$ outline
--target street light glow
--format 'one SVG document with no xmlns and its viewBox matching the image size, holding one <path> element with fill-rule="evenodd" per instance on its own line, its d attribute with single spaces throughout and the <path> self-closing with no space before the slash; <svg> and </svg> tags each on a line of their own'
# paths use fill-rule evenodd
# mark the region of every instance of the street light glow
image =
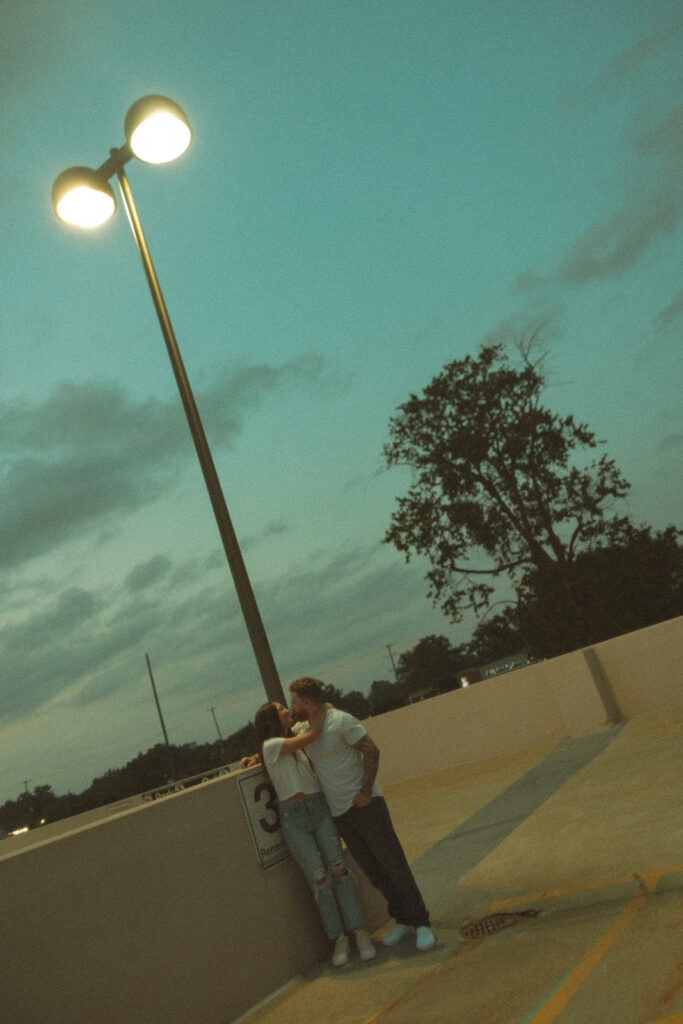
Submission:
<svg viewBox="0 0 683 1024">
<path fill-rule="evenodd" d="M 180 107 L 168 98 L 160 96 L 147 96 L 137 101 L 129 110 L 125 120 L 125 132 L 128 143 L 134 155 L 144 162 L 154 164 L 159 164 L 171 161 L 183 154 L 190 144 L 192 135 L 188 120 Z"/>
<path fill-rule="evenodd" d="M 82 167 L 75 167 L 63 172 L 55 181 L 52 194 L 55 211 L 61 220 L 71 225 L 84 228 L 92 228 L 101 225 L 113 215 L 116 205 L 114 194 L 109 183 L 99 178 L 94 170 Z"/>
<path fill-rule="evenodd" d="M 175 159 L 183 153 L 189 145 L 191 136 L 189 127 L 167 112 L 161 111 L 150 116 L 132 132 L 130 142 L 131 149 L 138 158 L 147 163 L 158 164 L 168 162 Z"/>
<path fill-rule="evenodd" d="M 160 95 L 150 95 L 137 100 L 128 111 L 123 125 L 127 144 L 109 150 L 109 156 L 96 171 L 85 167 L 73 167 L 59 175 L 52 188 L 52 202 L 58 217 L 67 223 L 83 227 L 93 227 L 104 222 L 115 210 L 116 200 L 108 180 L 116 174 L 121 198 L 141 260 L 207 489 L 254 653 L 268 700 L 284 702 L 282 687 L 207 440 L 140 221 L 124 166 L 134 156 L 147 163 L 160 164 L 181 156 L 191 142 L 192 132 L 184 111 L 173 101 Z"/>
</svg>

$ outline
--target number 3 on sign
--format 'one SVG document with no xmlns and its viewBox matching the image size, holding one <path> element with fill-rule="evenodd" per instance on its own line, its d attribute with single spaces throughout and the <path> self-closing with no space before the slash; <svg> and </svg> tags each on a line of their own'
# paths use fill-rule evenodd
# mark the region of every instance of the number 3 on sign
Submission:
<svg viewBox="0 0 683 1024">
<path fill-rule="evenodd" d="M 289 858 L 290 854 L 282 835 L 276 795 L 272 785 L 261 767 L 238 776 L 237 783 L 241 800 L 258 859 L 262 868 L 267 869 Z"/>
<path fill-rule="evenodd" d="M 266 811 L 272 813 L 274 820 L 269 820 L 264 816 L 259 819 L 259 823 L 265 832 L 272 834 L 280 831 L 280 823 L 276 800 L 275 790 L 270 782 L 264 781 L 255 787 L 253 794 L 253 798 L 255 803 L 264 807 Z M 264 794 L 266 798 L 264 803 L 263 799 Z"/>
</svg>

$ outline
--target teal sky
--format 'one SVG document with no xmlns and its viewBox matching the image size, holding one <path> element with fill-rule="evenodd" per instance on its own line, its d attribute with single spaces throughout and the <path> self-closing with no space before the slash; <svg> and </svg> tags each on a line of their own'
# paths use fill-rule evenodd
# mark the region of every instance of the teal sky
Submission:
<svg viewBox="0 0 683 1024">
<path fill-rule="evenodd" d="M 678 0 L 516 0 L 205 0 L 4 2 L 0 40 L 2 276 L 0 390 L 0 802 L 40 783 L 74 791 L 162 739 L 143 655 L 149 654 L 172 742 L 215 740 L 212 705 L 225 736 L 251 719 L 263 693 L 146 284 L 124 213 L 89 235 L 57 223 L 50 204 L 51 183 L 69 165 L 98 166 L 123 139 L 123 117 L 136 98 L 152 92 L 171 96 L 185 109 L 194 129 L 194 145 L 180 161 L 163 167 L 129 164 L 131 184 L 282 680 L 310 673 L 348 691 L 391 676 L 388 643 L 396 657 L 430 632 L 466 642 L 474 622 L 452 625 L 427 601 L 423 565 L 380 543 L 407 477 L 383 471 L 381 452 L 391 414 L 449 361 L 475 352 L 487 338 L 510 342 L 541 325 L 548 349 L 549 405 L 588 423 L 633 485 L 624 510 L 658 528 L 681 520 L 683 261 L 683 18 Z"/>
</svg>

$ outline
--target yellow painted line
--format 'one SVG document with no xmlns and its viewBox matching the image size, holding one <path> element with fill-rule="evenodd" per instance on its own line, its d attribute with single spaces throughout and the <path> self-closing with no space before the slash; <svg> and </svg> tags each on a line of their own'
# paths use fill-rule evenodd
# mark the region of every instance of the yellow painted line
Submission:
<svg viewBox="0 0 683 1024">
<path fill-rule="evenodd" d="M 610 948 L 626 928 L 634 916 L 647 900 L 647 892 L 641 891 L 635 895 L 597 943 L 592 948 L 584 959 L 569 974 L 535 1014 L 524 1024 L 551 1024 L 572 998 Z"/>
<path fill-rule="evenodd" d="M 492 903 L 489 908 L 491 912 L 503 910 L 531 902 L 536 902 L 568 895 L 584 893 L 634 881 L 634 874 L 609 879 L 551 890 L 543 891 L 522 896 L 509 897 Z"/>
<path fill-rule="evenodd" d="M 468 946 L 464 948 L 460 948 L 435 967 L 430 970 L 411 985 L 392 1001 L 366 1019 L 362 1024 L 374 1024 L 392 1011 L 409 997 L 417 990 L 424 985 L 428 985 L 432 982 L 434 975 L 451 964 L 456 959 L 466 953 L 472 948 Z"/>
<path fill-rule="evenodd" d="M 648 891 L 652 891 L 663 875 L 683 872 L 683 865 L 677 865 L 646 872 L 614 877 L 590 883 L 586 883 L 552 890 L 510 897 L 493 902 L 489 908 L 490 912 L 499 911 L 534 902 L 593 891 L 638 880 L 643 884 Z"/>
<path fill-rule="evenodd" d="M 683 871 L 683 865 L 637 874 L 633 874 L 580 886 L 575 886 L 549 892 L 499 901 L 491 904 L 490 911 L 557 896 L 588 891 L 636 880 L 641 882 L 639 890 L 589 953 L 559 984 L 536 1013 L 525 1020 L 524 1024 L 551 1024 L 574 995 L 625 929 L 653 891 L 663 875 Z M 469 951 L 472 945 L 457 950 L 435 967 L 428 971 L 389 1003 L 366 1019 L 362 1024 L 376 1024 L 423 986 L 431 983 L 436 973 L 448 967 L 456 959 Z M 678 1013 L 649 1024 L 683 1024 L 683 1013 Z"/>
</svg>

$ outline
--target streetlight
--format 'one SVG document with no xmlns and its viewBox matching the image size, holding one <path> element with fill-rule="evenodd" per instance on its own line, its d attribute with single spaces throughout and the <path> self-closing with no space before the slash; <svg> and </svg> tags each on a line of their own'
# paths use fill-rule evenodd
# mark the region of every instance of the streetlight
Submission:
<svg viewBox="0 0 683 1024">
<path fill-rule="evenodd" d="M 258 667 L 268 699 L 284 702 L 284 695 L 267 637 L 230 517 L 199 414 L 185 369 L 124 169 L 124 165 L 134 156 L 146 163 L 163 163 L 177 158 L 189 147 L 192 135 L 188 119 L 177 104 L 163 96 L 151 95 L 137 100 L 128 111 L 124 123 L 125 145 L 110 149 L 108 158 L 99 168 L 73 167 L 60 174 L 53 185 L 52 200 L 57 216 L 66 223 L 77 227 L 92 228 L 104 223 L 116 210 L 116 197 L 108 179 L 116 174 L 121 197 L 140 256 L 215 516 Z"/>
</svg>

